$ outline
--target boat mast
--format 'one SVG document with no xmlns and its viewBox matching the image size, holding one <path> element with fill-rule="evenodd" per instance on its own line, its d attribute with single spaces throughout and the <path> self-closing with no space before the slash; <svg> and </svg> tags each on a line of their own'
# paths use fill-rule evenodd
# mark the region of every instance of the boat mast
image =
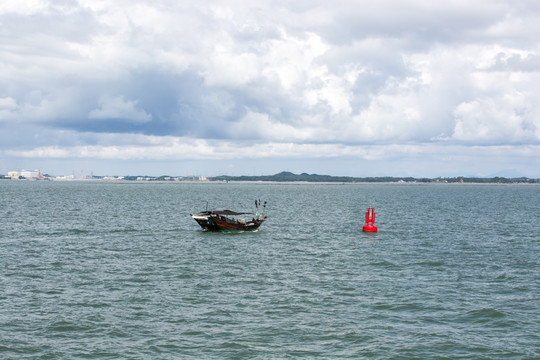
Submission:
<svg viewBox="0 0 540 360">
<path fill-rule="evenodd" d="M 259 207 L 260 199 L 259 202 L 256 200 L 255 199 L 256 212 L 256 216 L 258 219 L 260 215 L 259 212 Z"/>
<path fill-rule="evenodd" d="M 263 205 L 262 212 L 260 209 L 260 202 L 261 204 L 260 198 L 259 200 L 255 200 L 256 212 L 256 214 L 257 218 L 258 218 L 263 215 L 267 202 L 265 201 Z"/>
</svg>

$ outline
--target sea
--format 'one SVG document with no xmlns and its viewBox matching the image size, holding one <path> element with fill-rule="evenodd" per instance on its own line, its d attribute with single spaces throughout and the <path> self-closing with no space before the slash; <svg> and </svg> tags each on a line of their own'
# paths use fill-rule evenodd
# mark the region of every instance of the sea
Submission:
<svg viewBox="0 0 540 360">
<path fill-rule="evenodd" d="M 358 184 L 57 181 L 5 181 L 0 181 L 0 359 L 460 359 L 540 359 L 540 185 L 412 184 Z M 205 233 L 189 215 L 207 208 L 254 212 L 256 199 L 266 204 L 267 221 L 254 233 Z M 377 233 L 362 232 L 366 208 L 375 208 Z"/>
</svg>

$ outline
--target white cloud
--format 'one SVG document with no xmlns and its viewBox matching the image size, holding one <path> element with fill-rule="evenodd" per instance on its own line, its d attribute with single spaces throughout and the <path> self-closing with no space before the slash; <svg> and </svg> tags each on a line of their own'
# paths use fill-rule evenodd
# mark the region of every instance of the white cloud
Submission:
<svg viewBox="0 0 540 360">
<path fill-rule="evenodd" d="M 5 14 L 32 15 L 47 9 L 48 5 L 48 1 L 42 0 L 27 0 L 23 1 L 13 0 L 3 0 L 0 3 L 0 15 Z"/>
<path fill-rule="evenodd" d="M 484 143 L 491 144 L 501 144 L 531 142 L 540 142 L 540 121 L 537 116 L 537 111 L 531 114 L 528 106 L 526 97 L 518 93 L 509 93 L 499 98 L 483 98 L 469 102 L 460 104 L 457 108 L 455 113 L 457 119 L 453 137 L 454 140 L 469 142 L 480 144 Z"/>
<path fill-rule="evenodd" d="M 234 141 L 215 141 L 185 138 L 165 137 L 149 137 L 131 134 L 123 145 L 82 145 L 65 147 L 51 146 L 43 146 L 28 150 L 10 150 L 5 153 L 10 156 L 24 158 L 93 159 L 152 160 L 185 160 L 192 159 L 203 160 L 280 159 L 325 159 L 353 158 L 384 163 L 388 161 L 395 161 L 396 156 L 405 161 L 424 158 L 441 167 L 447 162 L 458 163 L 469 158 L 483 158 L 490 161 L 509 159 L 516 156 L 535 160 L 540 152 L 540 145 L 517 146 L 480 146 L 454 145 L 440 146 L 436 144 L 384 145 L 349 145 L 328 143 L 318 144 L 298 144 L 291 142 L 273 142 L 257 143 Z M 423 166 L 421 161 L 417 166 Z"/>
<path fill-rule="evenodd" d="M 0 110 L 13 110 L 17 108 L 17 104 L 16 100 L 10 97 L 5 97 L 7 98 L 0 98 Z"/>
<path fill-rule="evenodd" d="M 289 91 L 294 86 L 300 86 L 310 81 L 315 77 L 325 72 L 325 66 L 315 63 L 315 59 L 324 53 L 328 48 L 316 34 L 310 33 L 305 33 L 303 38 L 288 35 L 285 29 L 280 29 L 281 39 L 271 39 L 265 44 L 266 50 L 262 55 L 264 63 L 264 68 L 261 74 L 270 79 L 277 78 L 285 91 Z"/>
</svg>

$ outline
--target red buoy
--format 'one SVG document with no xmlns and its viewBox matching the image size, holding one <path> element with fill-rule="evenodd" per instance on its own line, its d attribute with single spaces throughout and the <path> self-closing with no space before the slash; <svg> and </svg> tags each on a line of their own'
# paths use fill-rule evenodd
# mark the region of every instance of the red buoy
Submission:
<svg viewBox="0 0 540 360">
<path fill-rule="evenodd" d="M 363 231 L 366 232 L 377 232 L 377 226 L 373 225 L 375 224 L 375 213 L 374 208 L 369 207 L 371 208 L 367 208 L 367 212 L 365 214 L 365 224 L 363 227 Z"/>
</svg>

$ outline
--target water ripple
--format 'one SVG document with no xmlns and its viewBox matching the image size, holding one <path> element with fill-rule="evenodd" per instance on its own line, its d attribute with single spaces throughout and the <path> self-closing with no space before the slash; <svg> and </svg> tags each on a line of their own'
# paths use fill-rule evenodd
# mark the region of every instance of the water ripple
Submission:
<svg viewBox="0 0 540 360">
<path fill-rule="evenodd" d="M 406 358 L 502 358 L 511 359 L 540 358 L 538 315 L 539 219 L 540 187 L 353 185 L 346 186 L 258 184 L 135 184 L 0 182 L 1 197 L 15 206 L 0 208 L 0 358 L 112 358 Z M 205 204 L 207 199 L 217 207 L 249 208 L 254 198 L 267 198 L 269 219 L 257 233 L 219 234 L 201 232 L 189 216 L 194 204 Z M 379 232 L 375 234 L 361 233 L 364 207 L 373 205 L 378 212 Z M 519 227 L 503 226 L 505 215 L 502 208 L 523 220 Z"/>
</svg>

